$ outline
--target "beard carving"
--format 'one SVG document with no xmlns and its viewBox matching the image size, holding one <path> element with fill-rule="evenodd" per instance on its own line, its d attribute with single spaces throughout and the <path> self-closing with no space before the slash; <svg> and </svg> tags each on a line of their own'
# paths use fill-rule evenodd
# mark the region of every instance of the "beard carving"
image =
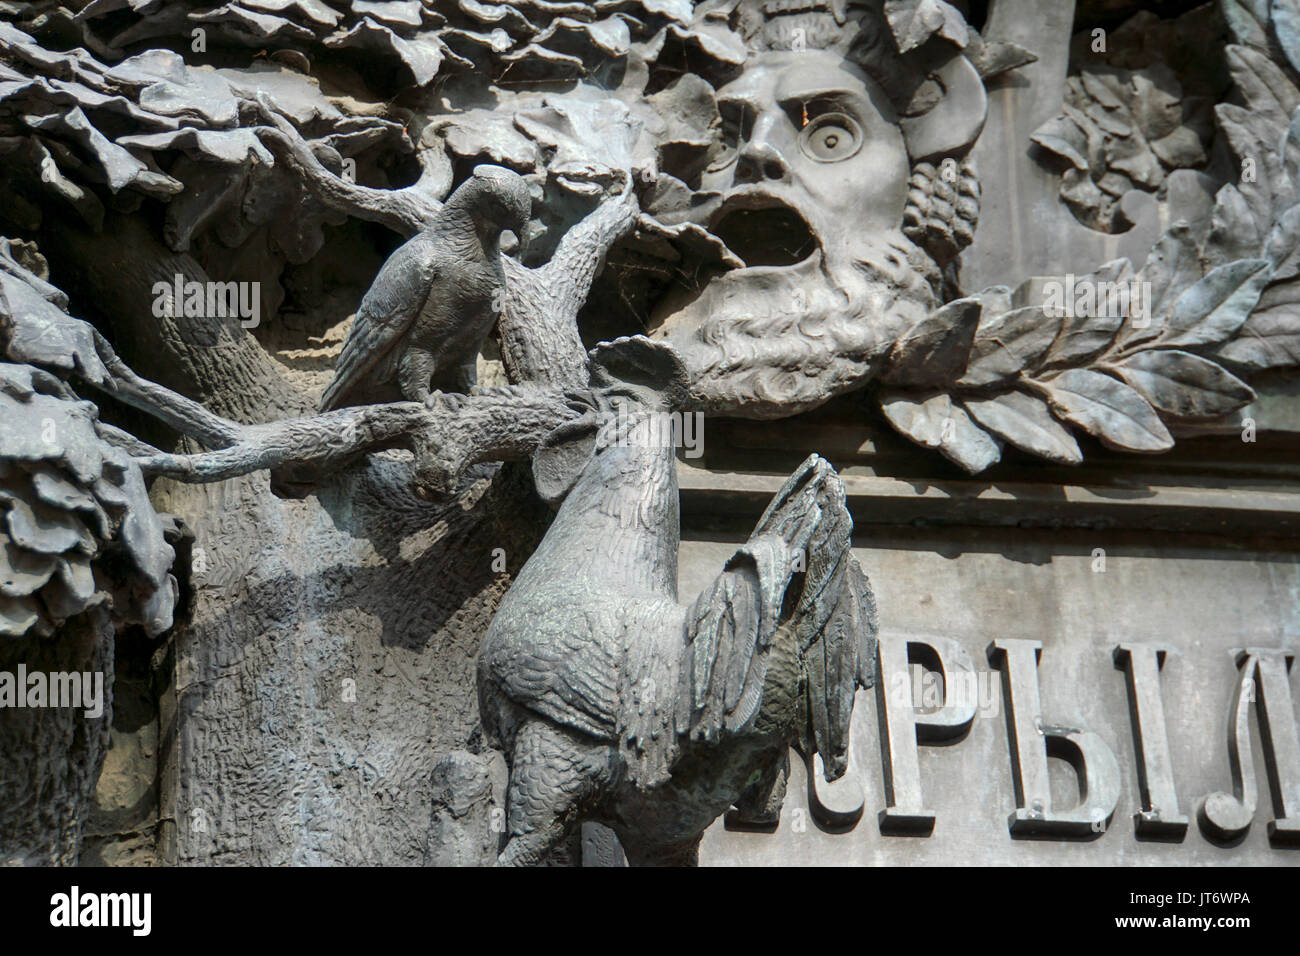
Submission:
<svg viewBox="0 0 1300 956">
<path fill-rule="evenodd" d="M 691 373 L 692 404 L 705 412 L 769 420 L 815 408 L 833 397 L 856 388 L 873 375 L 899 336 L 935 308 L 940 275 L 934 260 L 898 231 L 860 237 L 851 251 L 821 249 L 794 265 L 752 267 L 720 275 L 694 300 L 675 311 L 655 332 L 675 346 Z"/>
</svg>

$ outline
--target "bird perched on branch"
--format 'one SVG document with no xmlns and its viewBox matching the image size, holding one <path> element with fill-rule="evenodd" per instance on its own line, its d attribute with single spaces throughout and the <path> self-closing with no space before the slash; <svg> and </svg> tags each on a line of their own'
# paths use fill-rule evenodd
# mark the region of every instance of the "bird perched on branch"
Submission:
<svg viewBox="0 0 1300 956">
<path fill-rule="evenodd" d="M 481 165 L 451 196 L 425 229 L 407 241 L 388 258 L 363 298 L 336 365 L 335 376 L 321 400 L 321 411 L 373 401 L 391 401 L 394 385 L 405 400 L 431 403 L 437 390 L 466 393 L 475 383 L 475 365 L 480 346 L 491 330 L 504 302 L 505 279 L 499 245 L 503 229 L 520 235 L 532 210 L 526 182 L 517 174 L 500 166 Z"/>
</svg>

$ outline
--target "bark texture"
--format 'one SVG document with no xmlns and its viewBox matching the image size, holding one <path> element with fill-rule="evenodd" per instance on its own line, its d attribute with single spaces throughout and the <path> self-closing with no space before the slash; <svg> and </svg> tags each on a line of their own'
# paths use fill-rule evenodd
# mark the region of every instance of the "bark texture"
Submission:
<svg viewBox="0 0 1300 956">
<path fill-rule="evenodd" d="M 15 675 L 21 663 L 28 673 L 103 673 L 103 714 L 88 718 L 83 707 L 0 707 L 0 800 L 0 865 L 69 865 L 77 862 L 84 824 L 109 743 L 109 730 L 113 715 L 111 690 L 114 678 L 114 629 L 104 609 L 95 608 L 67 623 L 58 633 L 48 638 L 32 637 L 0 644 L 0 670 Z"/>
<path fill-rule="evenodd" d="M 153 315 L 155 282 L 208 281 L 201 264 L 189 254 L 168 251 L 137 218 L 108 217 L 110 241 L 65 230 L 51 232 L 52 255 L 75 296 L 114 318 L 112 347 L 103 347 L 115 397 L 189 436 L 174 452 L 131 443 L 153 484 L 154 506 L 183 518 L 193 530 L 189 612 L 170 635 L 160 722 L 157 861 L 184 864 L 417 864 L 439 853 L 429 842 L 435 768 L 442 754 L 482 751 L 474 675 L 478 643 L 511 579 L 545 531 L 550 512 L 536 499 L 527 467 L 490 463 L 526 459 L 544 434 L 576 413 L 565 391 L 587 385 L 586 363 L 574 320 L 608 246 L 635 221 L 636 201 L 626 189 L 573 231 L 548 265 L 533 271 L 511 262 L 511 296 L 499 328 L 507 369 L 518 385 L 488 390 L 442 408 L 403 403 L 312 415 L 313 398 L 297 391 L 239 322 Z M 281 478 L 312 481 L 311 493 L 295 501 L 275 495 L 267 469 L 282 466 Z M 344 186 L 321 194 L 357 216 L 372 216 L 374 196 L 359 197 Z"/>
</svg>

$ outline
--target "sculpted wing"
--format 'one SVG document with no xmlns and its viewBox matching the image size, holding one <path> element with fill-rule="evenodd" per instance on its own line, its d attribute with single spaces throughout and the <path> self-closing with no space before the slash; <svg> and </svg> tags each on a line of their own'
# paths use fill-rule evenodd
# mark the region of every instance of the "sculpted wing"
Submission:
<svg viewBox="0 0 1300 956">
<path fill-rule="evenodd" d="M 389 257 L 361 302 L 337 363 L 334 378 L 321 399 L 321 411 L 328 411 L 339 406 L 353 387 L 378 368 L 383 367 L 385 380 L 395 374 L 397 357 L 394 352 L 432 295 L 443 268 L 428 238 L 421 235 L 408 240 Z"/>
<path fill-rule="evenodd" d="M 697 598 L 686 617 L 686 645 L 679 687 L 677 725 L 694 739 L 715 740 L 725 731 L 739 730 L 758 714 L 775 634 L 781 623 L 785 591 L 794 576 L 792 551 L 776 536 L 764 536 L 751 540 L 734 554 L 724 571 Z"/>
<path fill-rule="evenodd" d="M 634 636 L 628 653 L 626 686 L 620 688 L 623 702 L 618 740 L 630 778 L 644 789 L 668 781 L 683 739 L 716 742 L 728 733 L 746 730 L 760 711 L 764 687 L 778 630 L 783 624 L 784 593 L 795 576 L 793 552 L 778 536 L 766 535 L 749 541 L 734 554 L 723 571 L 690 606 L 674 614 L 660 613 L 649 624 L 675 629 L 680 641 L 674 646 L 650 628 Z"/>
<path fill-rule="evenodd" d="M 486 681 L 516 704 L 599 739 L 612 739 L 615 732 L 618 708 L 617 675 L 622 654 L 623 623 L 617 601 L 582 608 L 585 594 L 562 583 L 543 591 L 539 600 L 531 604 L 521 619 L 492 622 L 479 657 L 480 689 Z"/>
</svg>

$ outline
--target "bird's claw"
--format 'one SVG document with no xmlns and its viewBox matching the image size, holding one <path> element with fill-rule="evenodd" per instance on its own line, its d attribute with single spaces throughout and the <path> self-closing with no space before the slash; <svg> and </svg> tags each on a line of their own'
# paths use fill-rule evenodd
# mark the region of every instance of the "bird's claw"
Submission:
<svg viewBox="0 0 1300 956">
<path fill-rule="evenodd" d="M 443 409 L 455 413 L 460 411 L 465 405 L 468 399 L 467 395 L 456 393 L 445 393 L 440 390 L 435 390 L 425 398 L 424 403 L 429 409 Z"/>
<path fill-rule="evenodd" d="M 515 386 L 506 385 L 486 386 L 476 386 L 472 386 L 468 394 L 473 397 L 504 397 L 513 395 L 515 392 Z"/>
</svg>

